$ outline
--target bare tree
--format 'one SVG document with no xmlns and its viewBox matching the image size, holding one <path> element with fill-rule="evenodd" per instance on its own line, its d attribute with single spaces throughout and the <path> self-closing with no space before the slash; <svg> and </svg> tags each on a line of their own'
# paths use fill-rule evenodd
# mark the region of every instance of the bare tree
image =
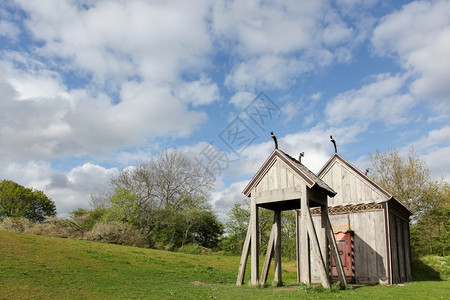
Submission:
<svg viewBox="0 0 450 300">
<path fill-rule="evenodd" d="M 213 180 L 212 176 L 198 165 L 192 162 L 182 154 L 174 150 L 168 150 L 160 153 L 152 160 L 140 162 L 135 166 L 124 170 L 117 176 L 112 179 L 112 184 L 114 188 L 123 188 L 131 191 L 139 195 L 142 207 L 150 208 L 162 208 L 171 205 L 175 207 L 179 206 L 187 198 L 194 199 L 200 197 L 207 197 L 213 185 Z"/>
</svg>

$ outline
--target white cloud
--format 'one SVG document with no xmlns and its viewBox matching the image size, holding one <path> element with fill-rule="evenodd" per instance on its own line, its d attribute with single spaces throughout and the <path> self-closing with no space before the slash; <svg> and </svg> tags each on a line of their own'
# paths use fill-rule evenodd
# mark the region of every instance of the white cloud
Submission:
<svg viewBox="0 0 450 300">
<path fill-rule="evenodd" d="M 20 32 L 19 28 L 13 23 L 10 22 L 5 20 L 0 20 L 0 36 L 4 36 L 12 39 L 16 39 Z"/>
<path fill-rule="evenodd" d="M 44 70 L 36 74 L 4 66 L 0 80 L 0 94 L 3 99 L 0 103 L 0 138 L 6 142 L 0 150 L 0 157 L 38 159 L 48 159 L 66 155 L 88 155 L 97 156 L 107 154 L 116 149 L 134 145 L 144 145 L 149 138 L 160 136 L 180 137 L 188 135 L 206 120 L 206 114 L 199 111 L 189 111 L 185 104 L 172 95 L 170 88 L 166 87 L 148 85 L 144 83 L 128 82 L 121 87 L 120 102 L 115 105 L 108 96 L 99 93 L 95 96 L 85 90 L 65 90 L 59 79 L 48 75 Z M 31 86 L 37 90 L 33 95 L 22 91 Z M 53 87 L 52 91 L 38 89 L 44 81 L 44 87 Z M 18 79 L 24 77 L 24 83 Z"/>
<path fill-rule="evenodd" d="M 184 103 L 192 104 L 194 107 L 202 105 L 207 105 L 212 103 L 220 99 L 219 90 L 217 84 L 213 82 L 210 78 L 205 77 L 201 77 L 199 80 L 190 82 L 182 82 L 175 88 L 175 92 L 176 96 L 180 98 Z"/>
<path fill-rule="evenodd" d="M 447 98 L 450 93 L 450 87 L 447 80 L 450 76 L 450 17 L 450 5 L 448 1 L 416 1 L 405 6 L 399 11 L 385 17 L 374 31 L 372 41 L 376 53 L 380 55 L 390 55 L 397 57 L 404 69 L 412 74 L 411 93 L 430 103 L 437 113 L 444 113 L 450 111 L 450 103 Z"/>
<path fill-rule="evenodd" d="M 30 1 L 19 1 L 20 5 L 30 16 L 25 23 L 35 38 L 44 44 L 37 50 L 39 54 L 52 58 L 60 58 L 66 61 L 63 68 L 84 70 L 91 73 L 98 83 L 110 82 L 116 84 L 131 77 L 138 76 L 155 83 L 172 82 L 177 79 L 180 71 L 194 71 L 204 66 L 204 57 L 211 50 L 211 43 L 207 28 L 206 16 L 209 10 L 208 1 L 180 1 L 168 3 L 159 3 L 136 0 L 132 1 L 100 1 L 86 8 L 71 2 L 55 0 L 43 3 Z"/>
<path fill-rule="evenodd" d="M 253 93 L 248 92 L 244 91 L 239 91 L 232 96 L 229 102 L 229 103 L 233 104 L 236 108 L 242 109 L 246 108 L 255 98 L 257 96 Z"/>
<path fill-rule="evenodd" d="M 405 123 L 409 121 L 409 112 L 416 104 L 416 100 L 408 94 L 402 94 L 401 90 L 405 82 L 405 77 L 400 75 L 380 74 L 374 77 L 374 81 L 365 85 L 357 90 L 351 90 L 337 95 L 332 101 L 327 104 L 325 111 L 331 124 L 340 124 L 346 122 L 352 123 L 356 121 L 367 126 L 372 122 L 377 121 L 382 121 L 386 124 L 391 125 Z"/>
<path fill-rule="evenodd" d="M 318 68 L 326 67 L 335 62 L 347 62 L 351 60 L 351 49 L 362 40 L 354 41 L 358 33 L 343 20 L 327 1 L 311 1 L 307 2 L 285 1 L 268 2 L 254 1 L 229 1 L 227 2 L 217 2 L 213 9 L 213 30 L 222 46 L 238 55 L 240 59 L 236 63 L 225 82 L 227 86 L 236 90 L 249 90 L 265 88 L 284 88 L 289 87 L 296 83 L 295 79 L 303 73 L 312 71 Z"/>
<path fill-rule="evenodd" d="M 235 182 L 226 188 L 220 191 L 216 192 L 212 195 L 212 199 L 214 204 L 214 209 L 218 212 L 219 220 L 225 221 L 227 212 L 233 207 L 236 202 L 242 202 L 245 197 L 242 193 L 243 189 L 244 189 L 248 182 L 246 181 L 238 181 L 240 182 Z"/>
<path fill-rule="evenodd" d="M 0 180 L 5 179 L 12 180 L 24 186 L 43 191 L 46 195 L 54 201 L 59 215 L 64 216 L 79 207 L 86 208 L 90 206 L 90 194 L 108 189 L 111 176 L 118 174 L 118 168 L 112 168 L 108 169 L 98 165 L 86 163 L 81 166 L 76 167 L 67 172 L 63 172 L 54 170 L 49 162 L 39 161 L 30 161 L 23 163 L 0 161 Z"/>
</svg>

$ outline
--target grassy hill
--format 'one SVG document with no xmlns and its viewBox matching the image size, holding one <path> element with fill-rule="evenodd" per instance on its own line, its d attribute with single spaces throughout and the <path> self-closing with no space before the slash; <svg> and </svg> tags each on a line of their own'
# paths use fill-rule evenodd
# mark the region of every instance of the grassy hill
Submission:
<svg viewBox="0 0 450 300">
<path fill-rule="evenodd" d="M 248 286 L 236 287 L 235 282 L 240 258 L 216 255 L 195 255 L 65 239 L 53 238 L 0 231 L 0 299 L 224 299 L 291 299 L 304 297 L 309 298 L 378 299 L 446 299 L 450 294 L 450 281 L 421 281 L 398 286 L 363 286 L 341 291 L 324 291 L 319 288 L 309 288 L 295 284 L 296 276 L 294 262 L 285 263 L 283 267 L 283 279 L 287 284 L 283 287 L 272 287 L 256 288 Z"/>
</svg>

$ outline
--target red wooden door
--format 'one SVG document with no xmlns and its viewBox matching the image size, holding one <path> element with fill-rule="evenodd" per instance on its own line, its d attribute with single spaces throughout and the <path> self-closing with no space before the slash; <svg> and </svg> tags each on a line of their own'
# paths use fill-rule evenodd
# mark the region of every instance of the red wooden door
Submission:
<svg viewBox="0 0 450 300">
<path fill-rule="evenodd" d="M 352 263 L 353 249 L 352 245 L 351 232 L 347 232 L 345 233 L 336 233 L 335 236 L 336 241 L 341 260 L 343 265 L 344 273 L 346 277 L 350 277 L 354 276 L 353 272 Z M 336 277 L 338 276 L 337 270 L 335 261 L 333 256 L 331 254 L 331 276 Z"/>
</svg>

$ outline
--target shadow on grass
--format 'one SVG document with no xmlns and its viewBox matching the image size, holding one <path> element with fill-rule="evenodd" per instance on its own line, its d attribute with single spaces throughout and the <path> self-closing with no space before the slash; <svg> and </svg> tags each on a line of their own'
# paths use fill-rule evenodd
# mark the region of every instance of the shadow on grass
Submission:
<svg viewBox="0 0 450 300">
<path fill-rule="evenodd" d="M 413 280 L 416 281 L 442 281 L 441 276 L 440 278 L 440 273 L 438 272 L 434 269 L 426 264 L 422 261 L 418 259 L 413 259 L 412 266 Z"/>
</svg>

